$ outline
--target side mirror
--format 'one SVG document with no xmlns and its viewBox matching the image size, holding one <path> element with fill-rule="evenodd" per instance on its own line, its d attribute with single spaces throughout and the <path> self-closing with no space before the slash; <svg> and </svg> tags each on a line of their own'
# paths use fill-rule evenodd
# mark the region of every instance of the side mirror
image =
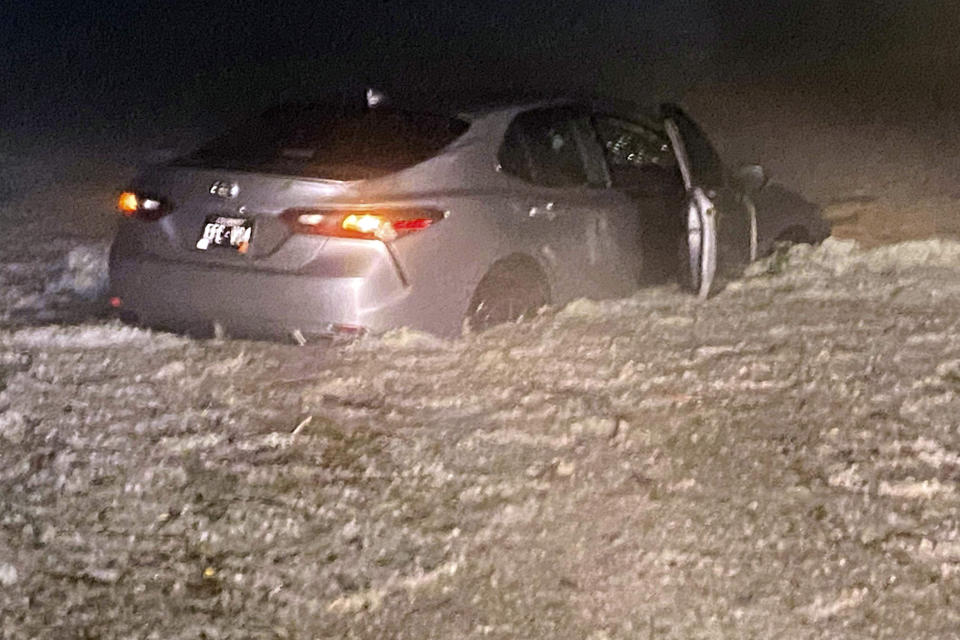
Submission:
<svg viewBox="0 0 960 640">
<path fill-rule="evenodd" d="M 769 179 L 765 172 L 764 168 L 758 164 L 746 164 L 740 166 L 736 173 L 736 177 L 743 190 L 747 194 L 753 194 L 763 189 L 766 185 Z"/>
</svg>

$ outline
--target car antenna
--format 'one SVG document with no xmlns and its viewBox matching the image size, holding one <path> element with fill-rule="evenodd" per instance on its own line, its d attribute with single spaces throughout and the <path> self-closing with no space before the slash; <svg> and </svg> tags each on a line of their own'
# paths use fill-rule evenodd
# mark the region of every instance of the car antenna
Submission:
<svg viewBox="0 0 960 640">
<path fill-rule="evenodd" d="M 372 109 L 386 105 L 389 101 L 387 95 L 382 91 L 376 88 L 368 87 L 365 94 L 366 100 L 366 105 L 368 109 Z"/>
</svg>

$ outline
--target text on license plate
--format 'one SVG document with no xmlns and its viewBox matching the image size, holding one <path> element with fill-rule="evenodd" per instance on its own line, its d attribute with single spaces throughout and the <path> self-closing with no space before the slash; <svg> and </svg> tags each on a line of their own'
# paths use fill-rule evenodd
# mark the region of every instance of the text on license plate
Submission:
<svg viewBox="0 0 960 640">
<path fill-rule="evenodd" d="M 240 254 L 248 251 L 253 229 L 253 220 L 249 219 L 220 216 L 208 216 L 205 221 L 201 236 L 195 245 L 198 250 L 207 250 L 211 247 L 222 247 L 236 249 Z"/>
</svg>

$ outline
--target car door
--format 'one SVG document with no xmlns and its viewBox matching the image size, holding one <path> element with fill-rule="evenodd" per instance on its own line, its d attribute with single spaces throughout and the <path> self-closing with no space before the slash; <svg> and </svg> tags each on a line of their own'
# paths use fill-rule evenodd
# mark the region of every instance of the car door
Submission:
<svg viewBox="0 0 960 640">
<path fill-rule="evenodd" d="M 584 215 L 593 221 L 593 226 L 587 229 L 587 246 L 590 258 L 595 265 L 597 286 L 603 288 L 605 295 L 617 296 L 628 295 L 635 291 L 641 279 L 645 254 L 641 241 L 643 237 L 641 223 L 634 200 L 626 192 L 612 187 L 612 175 L 601 139 L 598 135 L 592 114 L 586 112 L 576 122 L 585 159 L 590 187 L 589 202 L 584 203 Z"/>
<path fill-rule="evenodd" d="M 688 195 L 686 244 L 689 251 L 689 272 L 688 285 L 705 298 L 712 290 L 714 273 L 718 270 L 731 272 L 750 259 L 750 239 L 749 216 L 741 201 L 726 183 L 724 167 L 717 153 L 702 129 L 678 105 L 666 104 L 661 106 L 664 124 L 683 176 Z"/>
<path fill-rule="evenodd" d="M 681 271 L 681 283 L 697 293 L 701 299 L 705 299 L 711 292 L 717 264 L 717 215 L 708 191 L 694 181 L 692 168 L 681 133 L 673 120 L 666 119 L 664 125 L 679 166 L 687 196 L 684 216 L 686 223 L 686 231 L 682 236 L 682 246 L 686 252 L 688 259 Z"/>
<path fill-rule="evenodd" d="M 578 121 L 586 119 L 586 114 L 568 106 L 531 109 L 519 114 L 508 127 L 500 154 L 501 171 L 527 182 L 526 187 L 513 195 L 520 213 L 517 223 L 517 242 L 523 245 L 525 250 L 535 254 L 549 272 L 552 291 L 556 300 L 566 300 L 581 296 L 598 297 L 611 294 L 610 285 L 605 276 L 608 272 L 600 234 L 604 224 L 598 213 L 595 189 L 591 184 L 591 169 L 587 165 L 583 139 Z"/>
<path fill-rule="evenodd" d="M 641 282 L 645 284 L 672 280 L 677 272 L 680 241 L 684 231 L 685 191 L 677 164 L 668 140 L 662 133 L 650 126 L 616 115 L 611 115 L 602 112 L 593 115 L 593 124 L 609 175 L 609 190 L 626 198 L 631 224 L 618 223 L 615 234 L 623 252 L 639 253 L 637 273 Z"/>
</svg>

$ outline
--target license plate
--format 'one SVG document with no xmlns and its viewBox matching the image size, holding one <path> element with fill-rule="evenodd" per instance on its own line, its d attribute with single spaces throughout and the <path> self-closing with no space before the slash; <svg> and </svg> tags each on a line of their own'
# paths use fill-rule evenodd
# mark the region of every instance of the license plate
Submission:
<svg viewBox="0 0 960 640">
<path fill-rule="evenodd" d="M 201 236 L 196 244 L 196 248 L 204 251 L 214 247 L 220 247 L 235 250 L 242 254 L 248 251 L 253 229 L 253 220 L 249 219 L 214 215 L 206 218 Z"/>
</svg>

